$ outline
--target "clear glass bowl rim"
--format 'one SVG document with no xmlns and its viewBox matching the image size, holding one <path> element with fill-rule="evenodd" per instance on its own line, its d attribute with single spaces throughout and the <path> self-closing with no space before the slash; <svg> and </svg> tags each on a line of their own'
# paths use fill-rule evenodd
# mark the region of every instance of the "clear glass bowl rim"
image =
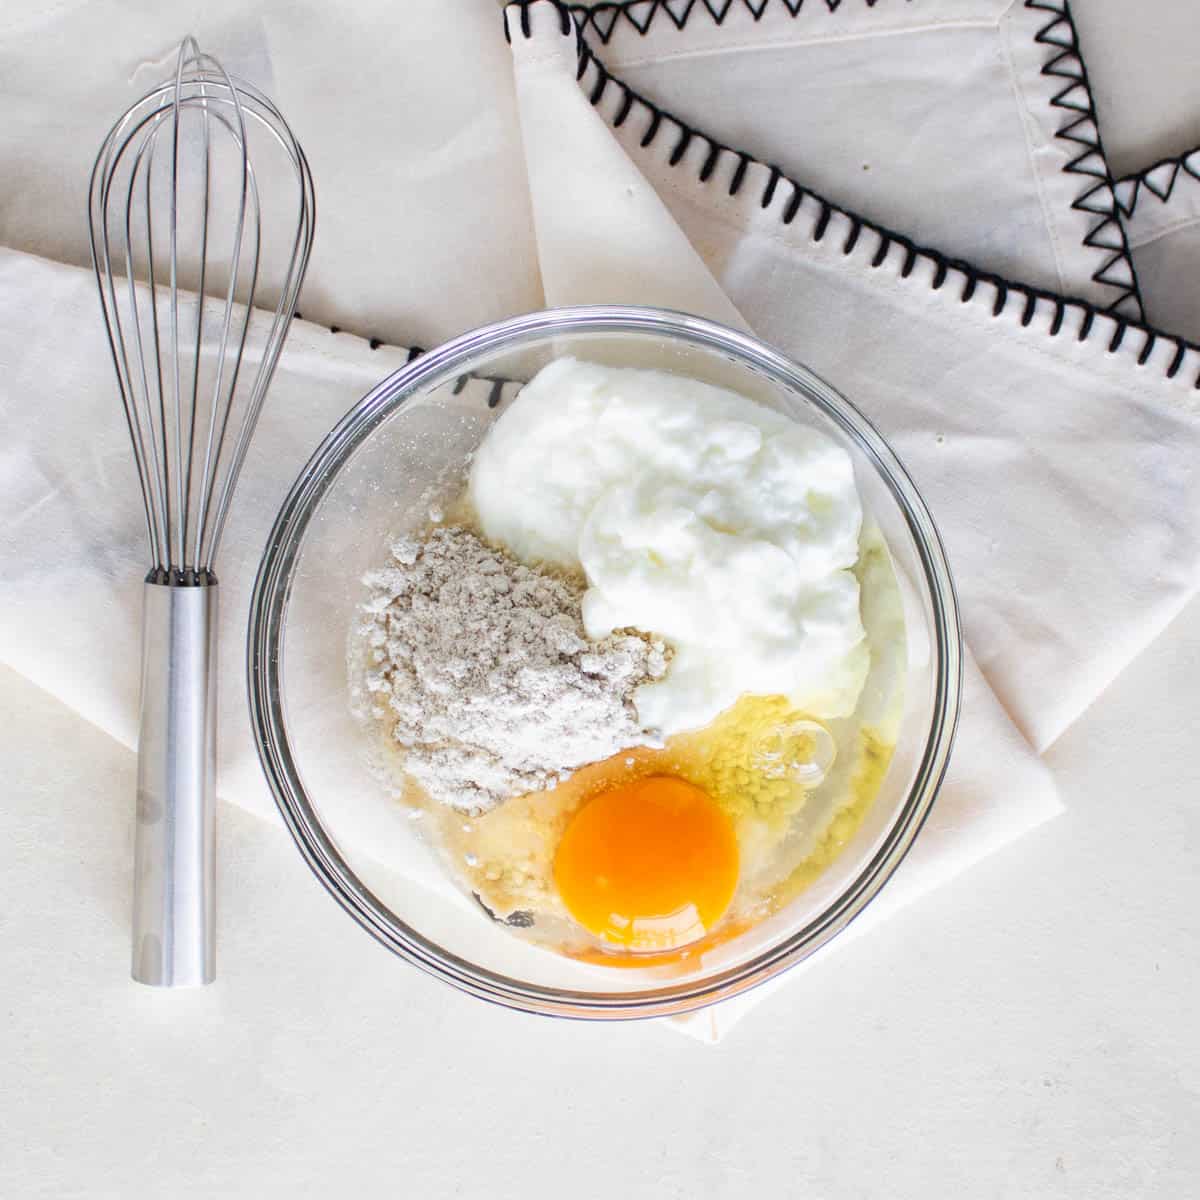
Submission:
<svg viewBox="0 0 1200 1200">
<path fill-rule="evenodd" d="M 252 728 L 260 761 L 286 826 L 315 876 L 357 923 L 401 958 L 470 995 L 520 1011 L 584 1019 L 629 1019 L 678 1015 L 741 994 L 774 978 L 832 940 L 868 905 L 902 861 L 929 813 L 947 767 L 957 724 L 961 686 L 961 635 L 955 589 L 940 536 L 912 480 L 879 433 L 853 405 L 812 372 L 748 334 L 690 314 L 648 307 L 598 305 L 555 308 L 518 316 L 474 329 L 424 354 L 386 377 L 349 411 L 322 441 L 292 486 L 279 511 L 260 563 L 251 602 L 247 657 L 247 682 Z M 446 951 L 401 920 L 360 881 L 327 833 L 304 787 L 291 750 L 283 709 L 280 653 L 293 572 L 308 524 L 328 487 L 359 445 L 408 398 L 462 374 L 461 365 L 483 353 L 518 348 L 552 333 L 653 334 L 721 352 L 804 397 L 838 425 L 882 476 L 903 512 L 924 571 L 933 609 L 932 645 L 935 662 L 934 713 L 910 791 L 877 850 L 847 887 L 816 917 L 755 957 L 708 978 L 623 993 L 588 992 L 534 985 L 488 970 Z"/>
</svg>

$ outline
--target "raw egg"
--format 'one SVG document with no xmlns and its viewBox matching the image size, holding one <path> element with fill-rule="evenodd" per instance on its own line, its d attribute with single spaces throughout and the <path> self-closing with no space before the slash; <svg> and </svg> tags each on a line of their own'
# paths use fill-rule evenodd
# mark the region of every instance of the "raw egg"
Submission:
<svg viewBox="0 0 1200 1200">
<path fill-rule="evenodd" d="M 575 921 L 605 941 L 630 951 L 657 951 L 681 946 L 699 939 L 721 919 L 734 895 L 739 873 L 738 845 L 732 821 L 706 792 L 681 779 L 656 774 L 596 795 L 577 812 L 564 832 L 554 860 L 554 879 L 563 903 Z"/>
</svg>

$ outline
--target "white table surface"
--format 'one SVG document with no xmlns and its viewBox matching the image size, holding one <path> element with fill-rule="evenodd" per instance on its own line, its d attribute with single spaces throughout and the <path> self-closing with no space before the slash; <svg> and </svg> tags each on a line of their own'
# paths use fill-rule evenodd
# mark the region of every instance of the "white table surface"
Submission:
<svg viewBox="0 0 1200 1200">
<path fill-rule="evenodd" d="M 652 1024 L 592 1027 L 517 1016 L 463 997 L 391 959 L 328 900 L 283 834 L 230 807 L 220 810 L 220 980 L 201 992 L 159 993 L 129 983 L 126 968 L 134 756 L 17 676 L 0 671 L 0 761 L 6 805 L 21 807 L 22 821 L 0 826 L 0 940 L 3 950 L 0 1116 L 0 1197 L 184 1197 L 341 1195 L 439 1197 L 1007 1197 L 1180 1198 L 1195 1194 L 1200 1171 L 1200 1045 L 1193 999 L 1200 991 L 1200 753 L 1193 750 L 1200 702 L 1200 602 L 1196 602 L 1049 753 L 1069 811 L 770 997 L 717 1048 L 704 1047 Z M 1192 0 L 1157 0 L 1134 8 L 1121 0 L 1078 0 L 1076 15 L 1115 170 L 1200 143 L 1199 23 Z"/>
</svg>

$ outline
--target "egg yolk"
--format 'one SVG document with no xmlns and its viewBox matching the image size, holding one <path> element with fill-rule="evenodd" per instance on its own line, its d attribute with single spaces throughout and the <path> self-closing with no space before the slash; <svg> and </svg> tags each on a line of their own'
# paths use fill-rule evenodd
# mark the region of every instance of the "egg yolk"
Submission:
<svg viewBox="0 0 1200 1200">
<path fill-rule="evenodd" d="M 679 778 L 651 775 L 599 795 L 579 809 L 560 840 L 554 863 L 554 879 L 563 902 L 575 921 L 605 941 L 631 951 L 659 951 L 684 945 L 701 937 L 716 924 L 729 906 L 739 877 L 738 847 L 733 825 L 718 805 L 703 791 Z"/>
</svg>

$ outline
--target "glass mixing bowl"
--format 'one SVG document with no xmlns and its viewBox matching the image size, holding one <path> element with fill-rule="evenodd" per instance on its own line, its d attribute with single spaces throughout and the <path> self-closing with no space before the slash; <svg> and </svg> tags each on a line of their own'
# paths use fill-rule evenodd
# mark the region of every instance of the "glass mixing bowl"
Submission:
<svg viewBox="0 0 1200 1200">
<path fill-rule="evenodd" d="M 907 852 L 932 804 L 949 757 L 960 693 L 960 632 L 952 582 L 937 531 L 914 485 L 885 442 L 855 408 L 809 371 L 745 334 L 691 316 L 643 307 L 584 307 L 537 312 L 476 330 L 424 355 L 378 384 L 325 438 L 286 497 L 264 554 L 253 597 L 248 655 L 250 705 L 259 755 L 280 810 L 304 857 L 325 887 L 359 924 L 398 955 L 470 994 L 518 1009 L 574 1017 L 608 1019 L 677 1014 L 736 995 L 781 973 L 836 936 L 876 895 Z M 357 605 L 365 598 L 362 574 L 385 563 L 394 537 L 427 522 L 431 503 L 456 479 L 505 402 L 545 363 L 564 354 L 606 363 L 664 369 L 732 389 L 825 432 L 850 452 L 862 500 L 888 543 L 905 606 L 907 672 L 904 711 L 896 751 L 872 808 L 839 857 L 788 906 L 738 937 L 667 967 L 612 969 L 566 958 L 515 937 L 452 885 L 405 808 L 368 764 L 366 733 L 350 714 L 346 643 Z"/>
</svg>

